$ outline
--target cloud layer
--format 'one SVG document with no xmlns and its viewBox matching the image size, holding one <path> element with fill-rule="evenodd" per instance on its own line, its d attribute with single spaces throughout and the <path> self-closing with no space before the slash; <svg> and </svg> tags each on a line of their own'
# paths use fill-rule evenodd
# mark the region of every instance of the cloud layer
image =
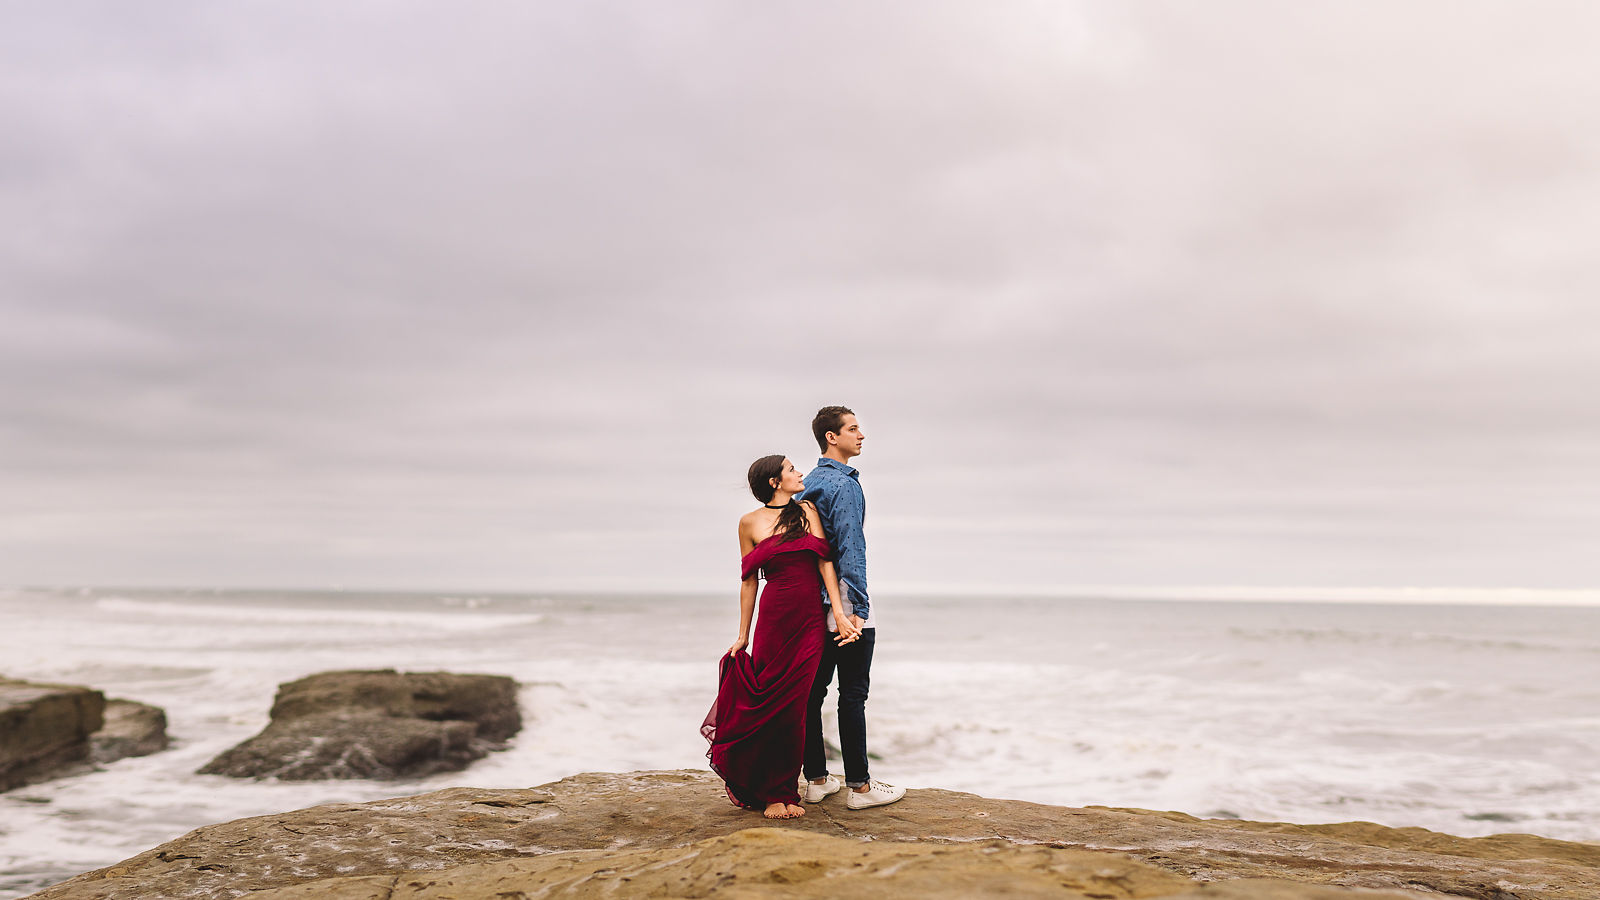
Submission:
<svg viewBox="0 0 1600 900">
<path fill-rule="evenodd" d="M 0 14 L 0 488 L 0 572 L 12 583 L 671 589 L 730 583 L 744 466 L 768 451 L 812 459 L 807 423 L 816 406 L 844 401 L 862 414 L 874 579 L 909 589 L 1114 584 L 1595 586 L 1589 546 L 1600 525 L 1600 420 L 1588 395 L 1600 377 L 1600 255 L 1600 79 L 1591 44 L 1600 14 L 1587 4 L 1361 4 L 1319 9 L 1253 3 L 793 4 L 169 4 L 36 4 Z"/>
</svg>

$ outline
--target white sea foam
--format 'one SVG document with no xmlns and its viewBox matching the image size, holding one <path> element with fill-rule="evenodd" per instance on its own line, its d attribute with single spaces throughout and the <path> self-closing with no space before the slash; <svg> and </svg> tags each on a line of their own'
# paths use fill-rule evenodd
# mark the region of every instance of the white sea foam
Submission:
<svg viewBox="0 0 1600 900">
<path fill-rule="evenodd" d="M 879 632 L 869 711 L 874 776 L 915 788 L 934 786 L 1050 803 L 1131 806 L 1298 822 L 1362 819 L 1471 835 L 1513 830 L 1581 840 L 1600 840 L 1600 716 L 1600 612 L 1581 608 L 1409 607 L 886 598 L 895 626 Z M 716 663 L 735 625 L 727 601 L 678 597 L 594 598 L 76 593 L 22 591 L 0 596 L 0 653 L 6 676 L 93 686 L 167 709 L 173 750 L 0 795 L 0 900 L 21 895 L 74 872 L 114 862 L 207 823 L 327 802 L 375 800 L 453 785 L 530 786 L 582 771 L 703 767 L 705 746 L 696 729 L 715 691 Z M 261 783 L 193 775 L 209 758 L 264 727 L 277 684 L 314 672 L 348 667 L 502 673 L 518 679 L 527 728 L 508 748 L 459 773 L 406 782 Z"/>
</svg>

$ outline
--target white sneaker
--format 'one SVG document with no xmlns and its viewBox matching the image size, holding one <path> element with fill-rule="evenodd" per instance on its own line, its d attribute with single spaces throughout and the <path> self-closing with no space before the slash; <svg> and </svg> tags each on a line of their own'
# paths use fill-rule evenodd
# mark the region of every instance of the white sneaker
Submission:
<svg viewBox="0 0 1600 900">
<path fill-rule="evenodd" d="M 869 780 L 867 791 L 861 792 L 853 789 L 848 792 L 847 807 L 853 810 L 863 809 L 890 804 L 899 800 L 906 794 L 906 789 L 875 780 Z"/>
<path fill-rule="evenodd" d="M 809 780 L 805 781 L 804 800 L 808 803 L 818 803 L 828 796 L 839 791 L 842 786 L 840 780 L 830 774 L 826 776 L 823 784 L 816 784 Z"/>
</svg>

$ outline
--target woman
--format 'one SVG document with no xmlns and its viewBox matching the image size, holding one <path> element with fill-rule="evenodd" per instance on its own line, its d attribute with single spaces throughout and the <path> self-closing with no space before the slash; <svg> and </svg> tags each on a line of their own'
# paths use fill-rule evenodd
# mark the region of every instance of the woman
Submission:
<svg viewBox="0 0 1600 900">
<path fill-rule="evenodd" d="M 842 644 L 858 639 L 859 632 L 844 612 L 834 563 L 815 506 L 792 499 L 804 488 L 802 476 L 791 461 L 779 454 L 758 459 L 749 469 L 748 480 L 753 495 L 764 504 L 741 518 L 739 525 L 742 572 L 739 636 L 720 661 L 718 698 L 700 729 L 711 744 L 708 754 L 713 770 L 724 779 L 729 800 L 744 808 L 763 809 L 767 818 L 791 818 L 804 815 L 797 789 L 803 754 L 806 704 L 827 634 L 818 601 L 825 587 Z M 760 596 L 761 612 L 754 637 L 753 653 L 746 652 L 757 595 L 757 573 L 764 574 L 768 584 Z"/>
</svg>

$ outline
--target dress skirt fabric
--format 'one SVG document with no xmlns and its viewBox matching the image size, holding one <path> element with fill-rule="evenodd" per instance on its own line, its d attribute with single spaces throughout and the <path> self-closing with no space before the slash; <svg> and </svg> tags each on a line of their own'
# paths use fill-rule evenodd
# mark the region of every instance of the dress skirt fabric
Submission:
<svg viewBox="0 0 1600 900">
<path fill-rule="evenodd" d="M 764 568 L 767 581 L 759 599 L 750 649 L 722 655 L 719 667 L 719 686 L 716 700 L 700 729 L 710 743 L 708 754 L 712 769 L 724 780 L 730 800 L 740 806 L 762 810 L 772 802 L 799 804 L 797 786 L 803 759 L 807 702 L 826 638 L 825 616 L 818 562 L 830 555 L 827 542 L 810 534 L 786 542 L 777 534 L 758 544 L 743 559 L 743 577 L 748 578 Z"/>
</svg>

